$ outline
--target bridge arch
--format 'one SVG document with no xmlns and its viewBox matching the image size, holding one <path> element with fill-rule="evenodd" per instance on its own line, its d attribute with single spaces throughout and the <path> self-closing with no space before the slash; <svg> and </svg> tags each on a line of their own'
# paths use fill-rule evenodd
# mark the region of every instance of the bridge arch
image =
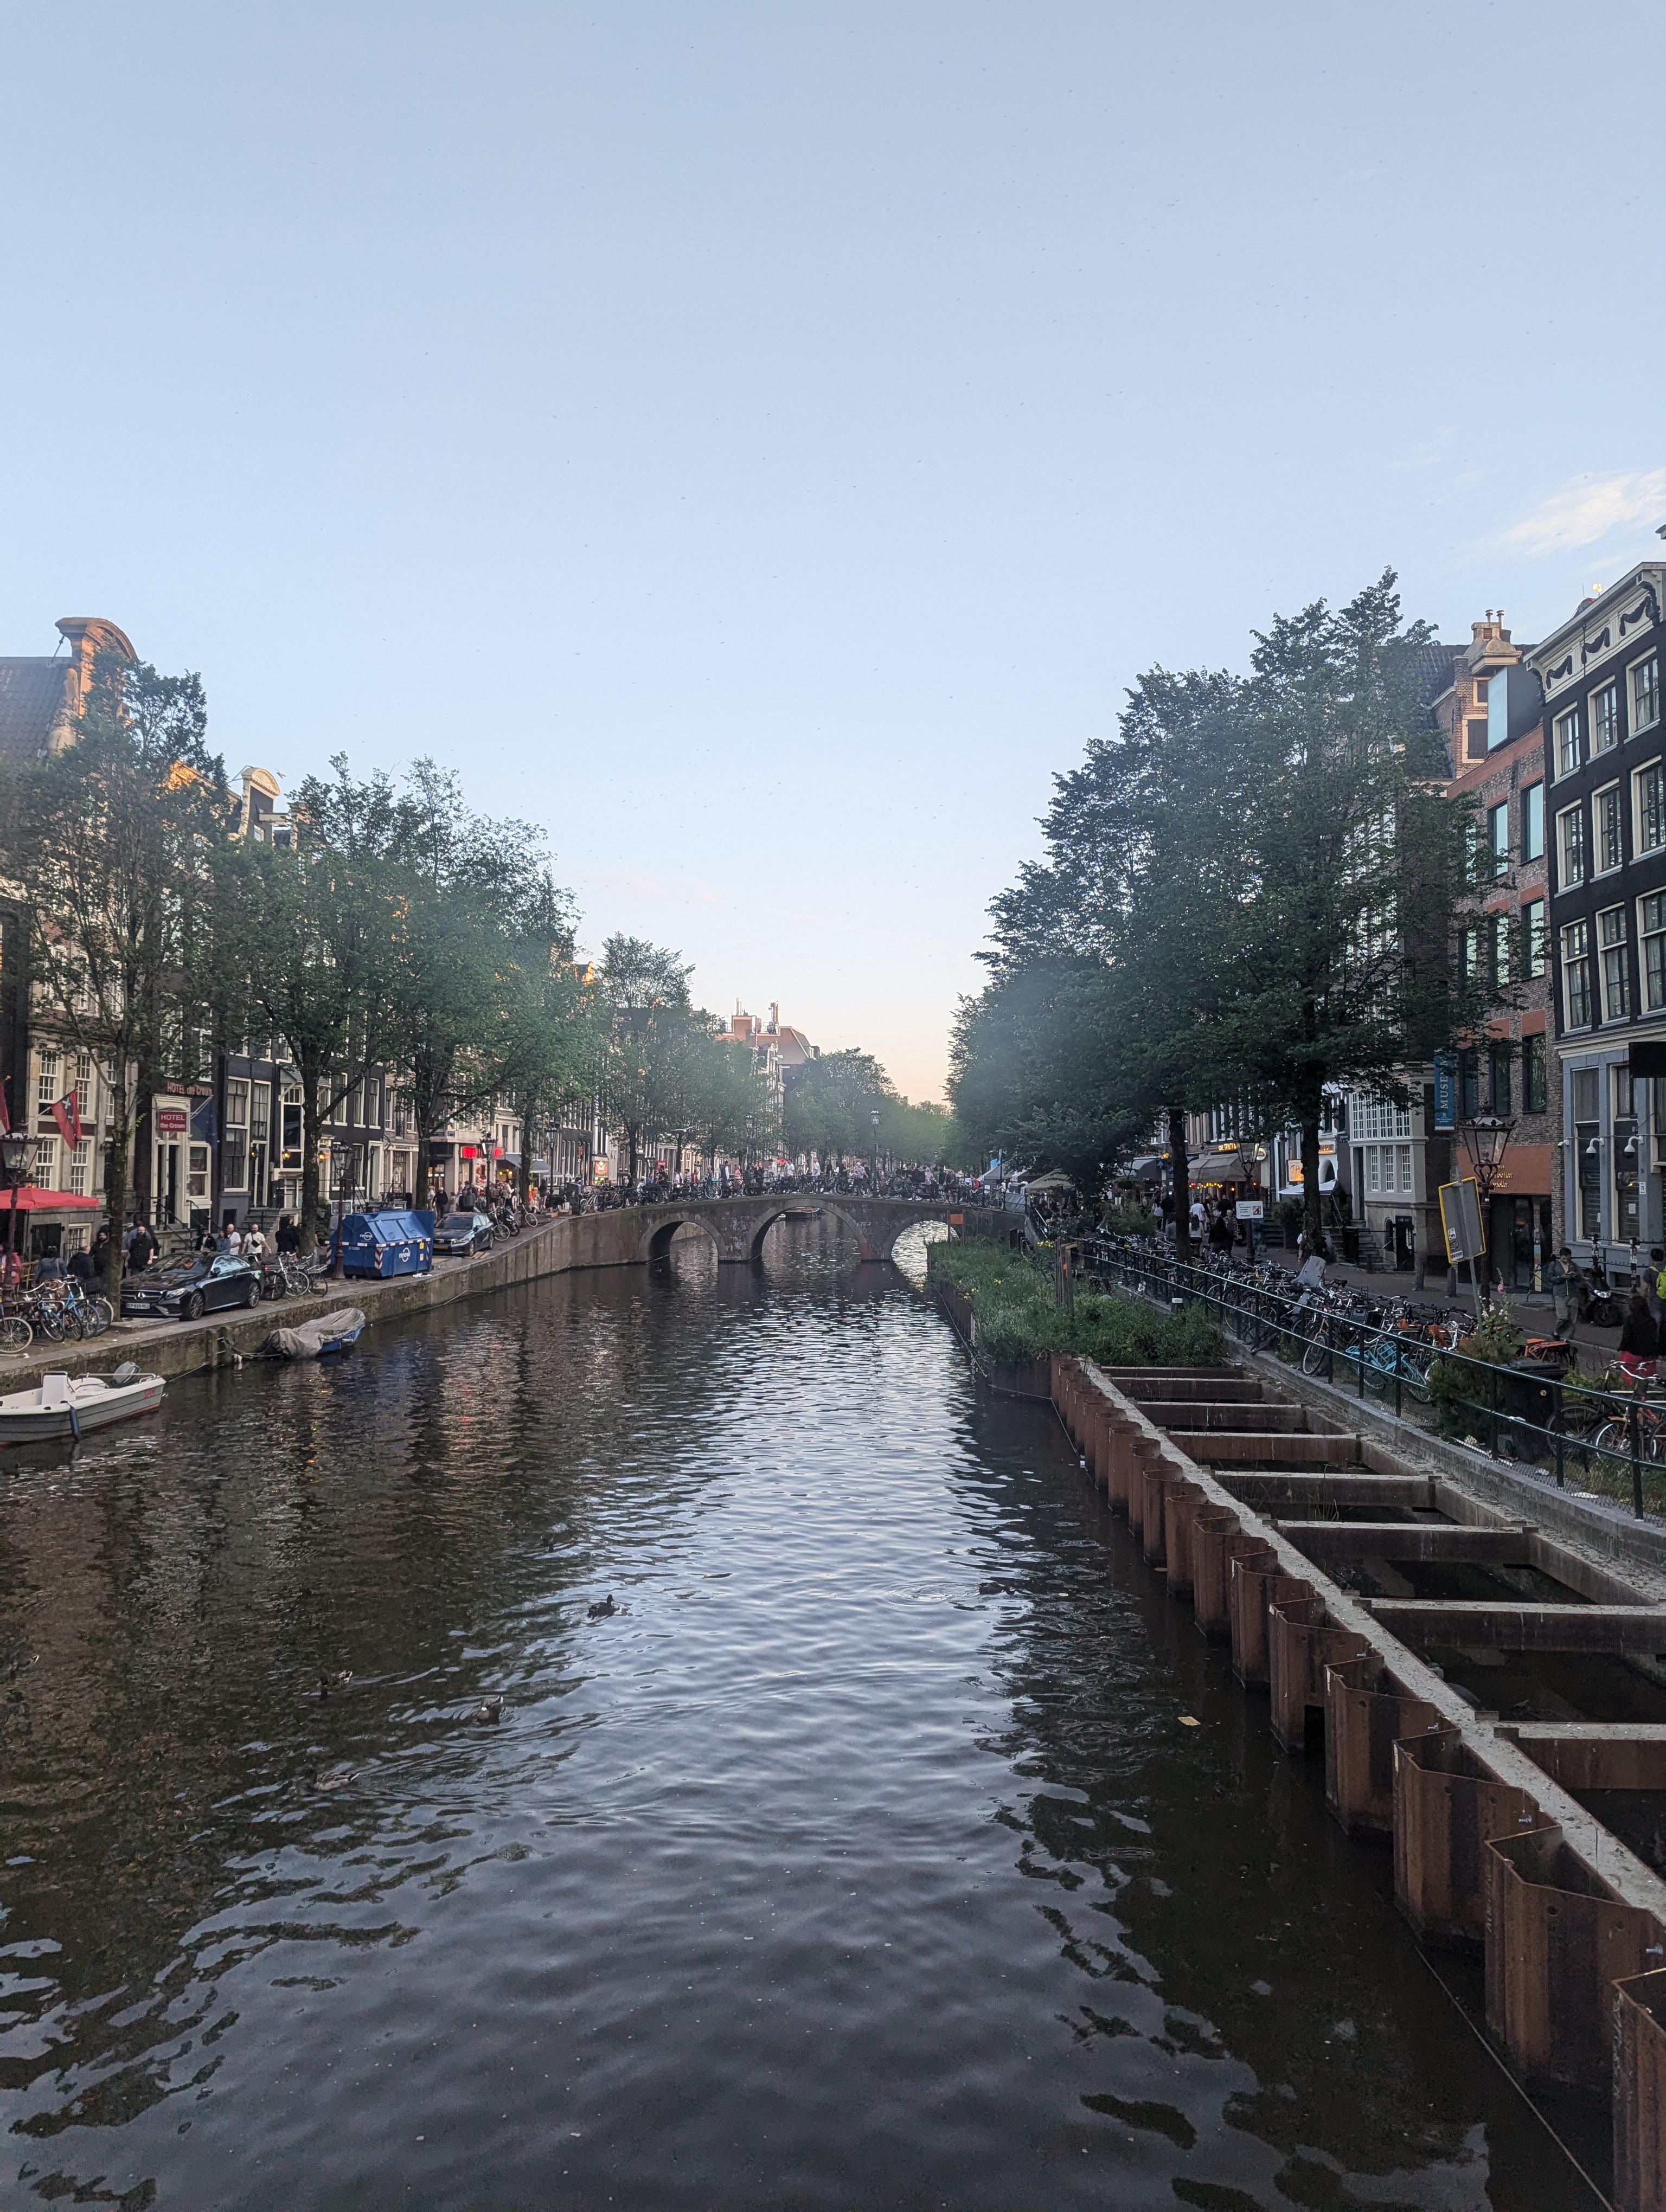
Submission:
<svg viewBox="0 0 1666 2212">
<path fill-rule="evenodd" d="M 699 1231 L 714 1248 L 720 1261 L 728 1256 L 714 1224 L 702 1218 L 695 1208 L 651 1224 L 642 1237 L 640 1257 L 650 1263 L 669 1263 L 673 1243 L 679 1231 L 686 1227 Z"/>
<path fill-rule="evenodd" d="M 887 1259 L 900 1227 L 894 1230 L 888 1224 L 881 1233 L 886 1249 L 876 1252 L 874 1238 L 867 1228 L 835 1200 L 816 1194 L 818 1211 L 837 1220 L 847 1234 L 857 1239 L 864 1261 L 871 1258 Z M 763 1242 L 771 1229 L 794 1208 L 804 1205 L 804 1197 L 786 1194 L 780 1205 L 764 1213 L 751 1234 L 748 1257 L 754 1262 L 762 1260 Z"/>
</svg>

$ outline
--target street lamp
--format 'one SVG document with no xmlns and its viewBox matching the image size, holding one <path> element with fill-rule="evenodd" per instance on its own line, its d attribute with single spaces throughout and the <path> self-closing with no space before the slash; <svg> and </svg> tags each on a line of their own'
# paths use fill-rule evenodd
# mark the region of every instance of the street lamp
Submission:
<svg viewBox="0 0 1666 2212">
<path fill-rule="evenodd" d="M 1461 1123 L 1461 1131 L 1483 1206 L 1489 1202 L 1502 1168 L 1515 1123 L 1513 1118 L 1481 1115 Z"/>
<path fill-rule="evenodd" d="M 877 1160 L 880 1114 L 877 1108 L 870 1110 L 873 1133 L 871 1155 L 871 1182 L 877 1187 Z"/>
<path fill-rule="evenodd" d="M 1487 1243 L 1492 1243 L 1490 1204 L 1495 1184 L 1499 1179 L 1515 1123 L 1513 1118 L 1488 1115 L 1474 1116 L 1460 1123 L 1460 1129 L 1477 1188 L 1478 1209 L 1482 1216 Z M 1479 1310 L 1481 1291 L 1475 1261 L 1470 1261 L 1471 1282 Z"/>
<path fill-rule="evenodd" d="M 33 1139 L 25 1133 L 9 1132 L 0 1137 L 0 1169 L 11 1192 L 6 1245 L 8 1255 L 15 1253 L 16 1247 L 17 1196 L 19 1188 L 28 1180 L 34 1149 Z"/>
</svg>

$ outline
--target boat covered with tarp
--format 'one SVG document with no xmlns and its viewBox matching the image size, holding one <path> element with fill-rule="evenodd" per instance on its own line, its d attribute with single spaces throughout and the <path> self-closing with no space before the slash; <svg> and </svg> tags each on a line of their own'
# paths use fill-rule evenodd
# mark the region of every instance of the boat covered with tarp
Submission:
<svg viewBox="0 0 1666 2212">
<path fill-rule="evenodd" d="M 335 1307 L 295 1327 L 276 1329 L 262 1346 L 267 1356 L 291 1359 L 313 1359 L 348 1350 L 357 1340 L 366 1323 L 365 1313 L 354 1306 Z"/>
</svg>

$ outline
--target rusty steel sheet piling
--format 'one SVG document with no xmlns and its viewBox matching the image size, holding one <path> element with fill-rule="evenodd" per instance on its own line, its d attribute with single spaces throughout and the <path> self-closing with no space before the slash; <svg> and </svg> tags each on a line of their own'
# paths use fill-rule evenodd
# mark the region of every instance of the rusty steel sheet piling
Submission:
<svg viewBox="0 0 1666 2212">
<path fill-rule="evenodd" d="M 1663 2083 L 1666 2083 L 1666 1885 L 1571 1794 L 1577 1790 L 1651 1789 L 1666 1779 L 1666 1726 L 1498 1723 L 1418 1656 L 1429 1646 L 1626 1654 L 1666 1651 L 1666 1609 L 1597 1558 L 1566 1549 L 1446 1480 L 1405 1464 L 1379 1443 L 1267 1413 L 1278 1396 L 1266 1377 L 1224 1369 L 1110 1376 L 1085 1361 L 1054 1360 L 1055 1402 L 1091 1476 L 1120 1509 L 1177 1597 L 1189 1594 L 1200 1632 L 1231 1643 L 1233 1668 L 1243 1681 L 1268 1686 L 1274 1736 L 1292 1754 L 1307 1747 L 1311 1716 L 1323 1714 L 1326 1802 L 1349 1833 L 1393 1838 L 1397 1906 L 1424 1941 L 1483 1946 L 1490 2028 L 1523 2086 L 1610 2098 L 1614 2132 L 1617 2212 L 1666 2212 L 1661 2161 Z M 1361 1598 L 1331 1579 L 1326 1565 L 1360 1559 L 1545 1573 L 1584 1604 Z"/>
<path fill-rule="evenodd" d="M 1497 1779 L 1454 1728 L 1432 1725 L 1422 1735 L 1402 1737 L 1393 1745 L 1392 1810 L 1396 1903 L 1421 1940 L 1432 1943 L 1480 1946 L 1485 1936 L 1486 1897 L 1483 1847 L 1492 1838 L 1513 1836 L 1526 1825 L 1538 1826 L 1540 1816 L 1528 1792 Z"/>
</svg>

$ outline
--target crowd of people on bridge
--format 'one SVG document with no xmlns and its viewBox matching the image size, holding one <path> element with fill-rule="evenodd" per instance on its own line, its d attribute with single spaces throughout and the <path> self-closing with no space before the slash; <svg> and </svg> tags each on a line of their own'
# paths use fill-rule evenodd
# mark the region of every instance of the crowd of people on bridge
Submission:
<svg viewBox="0 0 1666 2212">
<path fill-rule="evenodd" d="M 877 1196 L 927 1203 L 985 1203 L 974 1178 L 936 1166 L 900 1168 L 871 1176 L 863 1164 L 811 1173 L 760 1168 L 732 1170 L 727 1164 L 717 1176 L 654 1169 L 633 1182 L 605 1182 L 593 1187 L 573 1180 L 552 1185 L 544 1195 L 545 1211 L 556 1214 L 604 1211 L 627 1206 L 672 1202 L 783 1195 Z"/>
</svg>

